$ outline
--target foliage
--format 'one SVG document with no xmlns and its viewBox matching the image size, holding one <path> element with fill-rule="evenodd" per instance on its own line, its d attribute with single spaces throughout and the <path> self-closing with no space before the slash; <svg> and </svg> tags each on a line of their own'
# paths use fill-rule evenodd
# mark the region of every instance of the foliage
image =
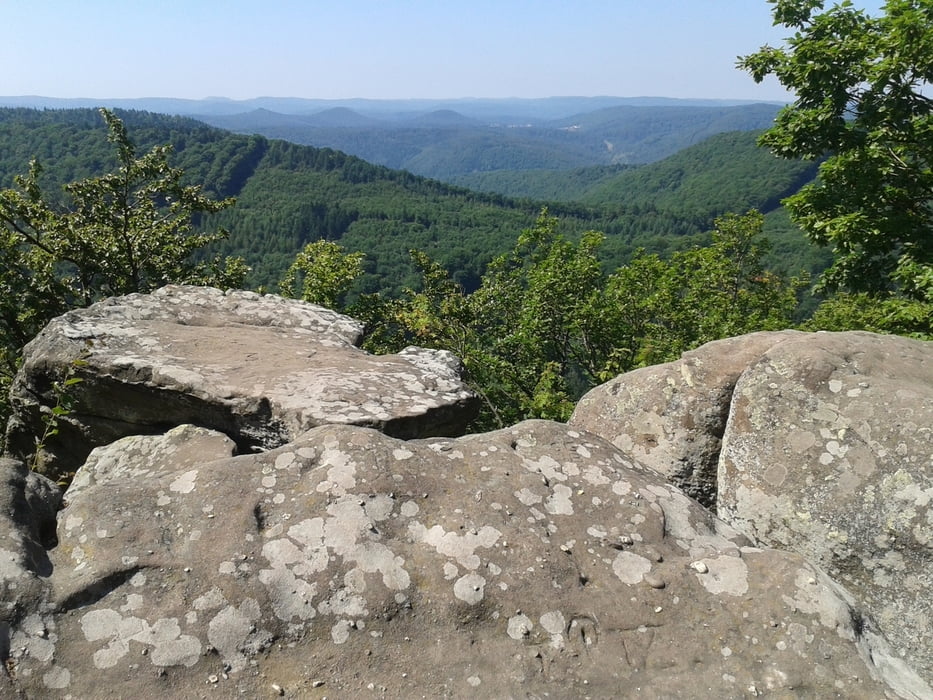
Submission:
<svg viewBox="0 0 933 700">
<path fill-rule="evenodd" d="M 675 254 L 669 261 L 646 252 L 608 277 L 602 270 L 597 254 L 605 236 L 587 231 L 576 243 L 557 233 L 558 220 L 544 210 L 533 227 L 521 233 L 512 251 L 491 261 L 477 289 L 470 294 L 457 284 L 443 267 L 423 252 L 412 252 L 423 277 L 420 291 L 409 290 L 404 298 L 381 305 L 370 296 L 350 312 L 367 321 L 369 350 L 396 350 L 410 343 L 450 350 L 463 360 L 468 380 L 482 398 L 486 407 L 474 428 L 485 429 L 507 425 L 528 417 L 567 419 L 579 394 L 616 374 L 646 364 L 673 359 L 683 351 L 710 340 L 751 331 L 787 327 L 796 302 L 796 286 L 762 270 L 761 215 L 756 212 L 718 219 L 712 245 Z"/>
<path fill-rule="evenodd" d="M 140 112 L 118 113 L 142 148 L 169 142 L 176 148 L 172 162 L 185 171 L 182 183 L 198 183 L 213 197 L 237 196 L 237 206 L 200 220 L 198 231 L 208 224 L 228 229 L 230 236 L 205 250 L 248 259 L 251 269 L 246 285 L 274 289 L 297 254 L 310 241 L 325 239 L 366 255 L 363 274 L 351 287 L 349 299 L 376 292 L 393 297 L 419 284 L 420 274 L 407 251 L 421 249 L 450 270 L 455 280 L 468 291 L 477 289 L 488 262 L 511 249 L 516 232 L 532 225 L 543 203 L 474 192 L 363 162 L 344 153 L 225 132 L 188 119 Z M 755 147 L 753 135 L 724 136 L 682 161 L 684 184 L 707 177 L 701 187 L 680 187 L 664 192 L 660 210 L 647 191 L 632 180 L 601 202 L 585 205 L 566 202 L 549 204 L 551 214 L 560 219 L 561 231 L 574 241 L 589 229 L 607 234 L 599 254 L 606 271 L 628 262 L 639 247 L 663 256 L 704 243 L 715 216 L 727 211 L 743 211 L 750 206 L 761 208 L 784 195 L 788 176 L 799 164 L 784 162 Z M 94 110 L 50 110 L 0 109 L 0 183 L 12 182 L 12 173 L 24 170 L 30 157 L 38 154 L 46 165 L 39 181 L 48 197 L 61 184 L 117 167 Z M 798 230 L 788 226 L 780 246 L 781 256 L 768 261 L 803 260 L 805 269 L 814 270 L 813 249 Z M 722 108 L 718 127 L 745 127 L 733 119 L 742 112 Z M 557 191 L 568 191 L 590 180 L 583 174 L 574 186 L 552 183 Z M 579 132 L 559 132 L 570 138 L 582 138 Z M 672 116 L 680 115 L 679 109 L 668 108 Z M 648 129 L 648 122 L 639 122 L 638 129 Z M 712 191 L 716 200 L 703 201 Z M 620 177 L 628 173 L 609 169 Z"/>
<path fill-rule="evenodd" d="M 450 278 L 446 270 L 421 251 L 411 253 L 422 274 L 421 291 L 409 291 L 407 297 L 391 306 L 391 315 L 383 320 L 395 324 L 395 349 L 410 342 L 451 350 L 463 360 L 469 380 L 484 401 L 485 410 L 477 427 L 500 427 L 530 416 L 566 419 L 573 407 L 566 377 L 578 346 L 579 321 L 602 275 L 595 252 L 603 238 L 601 234 L 588 232 L 578 245 L 567 241 L 556 232 L 557 220 L 544 212 L 533 227 L 522 232 L 513 250 L 491 261 L 478 289 L 470 294 Z M 384 343 L 389 336 L 376 324 L 375 335 Z"/>
<path fill-rule="evenodd" d="M 201 215 L 216 212 L 233 204 L 232 200 L 215 201 L 204 195 L 199 187 L 181 185 L 182 170 L 168 166 L 169 146 L 158 146 L 139 158 L 121 120 L 106 110 L 101 110 L 117 153 L 119 166 L 116 172 L 88 178 L 65 185 L 69 209 L 60 212 L 38 183 L 43 168 L 34 160 L 27 175 L 15 177 L 17 188 L 0 191 L 0 222 L 4 226 L 6 255 L 28 266 L 5 269 L 29 277 L 33 275 L 59 297 L 48 302 L 66 307 L 83 306 L 105 295 L 149 291 L 170 282 L 215 282 L 228 287 L 241 281 L 244 268 L 235 261 L 191 262 L 192 253 L 227 235 L 223 230 L 209 234 L 194 231 L 194 220 Z M 26 250 L 10 252 L 11 246 Z"/>
<path fill-rule="evenodd" d="M 501 170 L 479 171 L 449 178 L 451 183 L 481 192 L 497 193 L 509 197 L 534 199 L 540 201 L 568 202 L 581 200 L 590 190 L 626 171 L 641 168 L 650 168 L 650 165 L 619 164 L 621 165 L 593 165 L 570 169 L 547 169 Z"/>
<path fill-rule="evenodd" d="M 933 303 L 902 297 L 891 296 L 880 299 L 865 293 L 839 293 L 826 300 L 818 306 L 811 317 L 800 327 L 804 330 L 815 331 L 836 331 L 859 330 L 908 336 L 923 340 L 933 340 L 933 330 L 930 323 L 933 318 Z"/>
<path fill-rule="evenodd" d="M 279 287 L 280 293 L 284 296 L 298 299 L 330 308 L 338 308 L 350 287 L 363 271 L 363 254 L 359 252 L 347 253 L 339 244 L 321 239 L 307 244 L 297 256 L 280 283 Z"/>
<path fill-rule="evenodd" d="M 642 232 L 629 241 L 652 252 L 668 255 L 679 249 L 668 244 L 684 242 L 683 233 L 707 230 L 717 217 L 725 213 L 757 209 L 766 215 L 764 231 L 774 246 L 763 258 L 769 268 L 789 275 L 804 270 L 815 276 L 827 267 L 831 259 L 828 252 L 810 243 L 799 228 L 788 219 L 780 202 L 815 177 L 817 165 L 811 162 L 779 158 L 756 143 L 761 132 L 726 132 L 711 137 L 658 162 L 637 166 L 594 166 L 582 169 L 559 171 L 511 171 L 473 174 L 456 179 L 459 184 L 515 196 L 584 201 L 595 207 L 627 212 L 638 217 Z M 653 217 L 684 222 L 678 227 L 681 237 L 647 235 Z M 633 245 L 618 253 L 608 254 L 604 246 L 602 257 L 616 267 L 631 260 Z M 611 231 L 605 247 L 617 245 Z M 607 230 L 600 221 L 593 224 Z"/>
<path fill-rule="evenodd" d="M 43 451 L 49 439 L 58 434 L 59 430 L 59 422 L 73 412 L 75 401 L 72 392 L 73 387 L 83 382 L 83 378 L 76 376 L 79 370 L 87 365 L 87 358 L 90 348 L 86 348 L 83 352 L 70 363 L 61 380 L 52 382 L 51 389 L 56 399 L 55 405 L 50 408 L 42 407 L 43 435 L 36 437 L 35 450 L 30 468 L 34 470 L 40 470 Z M 73 473 L 63 475 L 58 484 L 66 488 L 75 474 Z M 89 347 L 92 342 L 87 341 Z"/>
<path fill-rule="evenodd" d="M 822 280 L 824 289 L 867 293 L 884 301 L 892 292 L 915 301 L 933 302 L 929 280 L 933 272 L 933 103 L 928 95 L 933 76 L 933 4 L 928 0 L 886 0 L 875 17 L 844 2 L 824 11 L 820 0 L 772 0 L 775 23 L 795 30 L 785 48 L 762 47 L 758 52 L 741 58 L 739 63 L 757 82 L 772 74 L 796 95 L 794 103 L 783 110 L 760 141 L 780 156 L 798 158 L 826 158 L 819 169 L 819 181 L 806 186 L 785 201 L 793 217 L 813 241 L 834 247 L 834 261 Z M 843 307 L 864 306 L 865 297 L 855 296 L 839 301 Z"/>
<path fill-rule="evenodd" d="M 182 171 L 169 165 L 170 146 L 156 146 L 139 158 L 122 121 L 109 111 L 101 110 L 116 154 L 117 168 L 112 172 L 75 181 L 64 187 L 64 198 L 48 194 L 41 185 L 42 166 L 33 160 L 27 174 L 15 178 L 15 187 L 0 192 L 0 358 L 3 364 L 0 385 L 5 390 L 12 378 L 22 346 L 52 318 L 69 309 L 88 305 L 104 296 L 149 291 L 168 283 L 210 284 L 226 287 L 239 286 L 248 270 L 240 259 L 194 261 L 194 254 L 227 234 L 222 230 L 210 234 L 194 229 L 201 216 L 229 207 L 233 200 L 216 201 L 205 195 L 199 187 L 181 184 Z"/>
<path fill-rule="evenodd" d="M 711 245 L 677 253 L 668 260 L 644 253 L 609 278 L 609 312 L 622 314 L 616 325 L 627 330 L 623 336 L 614 339 L 614 352 L 617 360 L 601 378 L 606 379 L 619 371 L 676 359 L 685 351 L 716 339 L 762 330 L 775 330 L 789 327 L 797 302 L 797 293 L 807 284 L 807 276 L 789 281 L 763 269 L 762 261 L 769 243 L 762 238 L 763 216 L 754 210 L 744 215 L 728 214 L 716 220 Z"/>
<path fill-rule="evenodd" d="M 581 199 L 592 204 L 618 203 L 644 206 L 651 204 L 659 209 L 680 215 L 702 218 L 705 224 L 727 212 L 747 211 L 752 208 L 767 212 L 778 208 L 783 198 L 793 193 L 815 176 L 816 168 L 812 163 L 779 158 L 756 144 L 761 132 L 728 132 L 712 136 L 661 161 L 615 175 L 590 189 Z"/>
</svg>

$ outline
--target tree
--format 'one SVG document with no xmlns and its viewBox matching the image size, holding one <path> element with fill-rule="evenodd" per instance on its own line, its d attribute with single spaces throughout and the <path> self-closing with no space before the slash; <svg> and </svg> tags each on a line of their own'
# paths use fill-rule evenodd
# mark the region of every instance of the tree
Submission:
<svg viewBox="0 0 933 700">
<path fill-rule="evenodd" d="M 70 309 L 85 306 L 105 296 L 149 291 L 169 283 L 207 284 L 230 288 L 241 284 L 249 268 L 238 258 L 198 260 L 195 256 L 206 246 L 227 236 L 224 230 L 204 234 L 195 227 L 203 215 L 214 213 L 233 204 L 233 199 L 215 201 L 203 194 L 200 187 L 182 184 L 183 171 L 169 165 L 170 146 L 156 146 L 139 158 L 122 121 L 109 111 L 100 110 L 109 131 L 109 140 L 115 145 L 118 167 L 114 172 L 65 185 L 65 206 L 58 205 L 61 198 L 45 194 L 39 184 L 42 167 L 34 160 L 27 174 L 15 178 L 16 188 L 0 191 L 0 389 L 4 395 L 23 345 L 53 317 Z"/>
<path fill-rule="evenodd" d="M 307 244 L 298 254 L 280 283 L 280 293 L 284 296 L 301 300 L 334 309 L 339 307 L 351 285 L 363 272 L 363 262 L 364 254 L 360 252 L 348 253 L 337 243 L 321 239 Z"/>
<path fill-rule="evenodd" d="M 894 296 L 933 305 L 933 103 L 928 92 L 933 80 L 933 3 L 928 0 L 887 0 L 876 17 L 843 2 L 823 12 L 823 0 L 772 0 L 774 22 L 795 30 L 783 49 L 764 46 L 758 52 L 740 58 L 738 64 L 759 82 L 771 74 L 796 95 L 793 103 L 781 112 L 760 141 L 781 157 L 823 159 L 818 180 L 784 201 L 794 219 L 814 242 L 834 247 L 834 261 L 821 280 L 822 289 L 866 293 L 880 300 Z"/>
<path fill-rule="evenodd" d="M 477 289 L 468 295 L 441 265 L 422 252 L 413 251 L 412 256 L 423 277 L 420 291 L 409 290 L 405 298 L 380 305 L 369 297 L 361 317 L 367 321 L 367 349 L 392 352 L 410 343 L 449 350 L 462 359 L 468 380 L 486 406 L 473 428 L 486 429 L 508 425 L 528 417 L 567 419 L 577 397 L 596 384 L 635 367 L 676 358 L 683 351 L 728 335 L 787 327 L 796 302 L 796 287 L 761 269 L 764 248 L 760 240 L 763 217 L 755 211 L 743 216 L 730 215 L 717 220 L 712 245 L 676 254 L 669 261 L 645 253 L 607 277 L 597 256 L 604 235 L 587 231 L 576 243 L 559 234 L 557 220 L 544 210 L 533 227 L 521 233 L 512 251 L 491 261 Z"/>
<path fill-rule="evenodd" d="M 362 298 L 351 311 L 367 323 L 366 349 L 383 352 L 398 350 L 410 343 L 451 351 L 463 361 L 467 380 L 483 401 L 483 409 L 473 428 L 480 430 L 502 427 L 529 417 L 567 419 L 573 407 L 570 374 L 582 345 L 581 330 L 594 324 L 582 321 L 589 310 L 589 300 L 604 280 L 596 254 L 602 235 L 591 231 L 578 244 L 565 240 L 557 231 L 557 221 L 544 210 L 533 227 L 521 233 L 512 251 L 494 259 L 488 266 L 478 289 L 468 294 L 444 267 L 419 250 L 411 251 L 412 259 L 421 274 L 420 290 L 407 290 L 403 298 L 379 304 L 372 296 Z"/>
<path fill-rule="evenodd" d="M 931 330 L 931 304 L 918 300 L 899 297 L 876 298 L 864 293 L 838 293 L 821 303 L 809 319 L 800 327 L 804 330 L 815 331 L 843 331 L 856 329 L 879 333 L 891 333 L 926 340 L 933 340 L 933 330 Z"/>
<path fill-rule="evenodd" d="M 754 210 L 742 215 L 728 214 L 715 220 L 711 244 L 676 253 L 668 260 L 642 253 L 610 277 L 607 283 L 605 317 L 613 319 L 608 327 L 614 330 L 613 353 L 603 375 L 675 359 L 684 352 L 712 340 L 763 330 L 777 330 L 789 327 L 797 302 L 797 293 L 805 283 L 805 279 L 786 280 L 763 269 L 762 259 L 768 249 L 768 241 L 762 237 L 764 217 Z"/>
</svg>

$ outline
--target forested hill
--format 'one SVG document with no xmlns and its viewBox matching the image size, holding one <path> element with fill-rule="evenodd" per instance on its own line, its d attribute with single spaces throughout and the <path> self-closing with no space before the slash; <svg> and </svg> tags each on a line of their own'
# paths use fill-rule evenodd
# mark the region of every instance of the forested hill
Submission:
<svg viewBox="0 0 933 700">
<path fill-rule="evenodd" d="M 718 134 L 658 162 L 640 166 L 625 165 L 588 167 L 569 170 L 513 170 L 471 174 L 453 178 L 454 183 L 476 190 L 532 199 L 582 203 L 603 209 L 620 208 L 630 211 L 640 211 L 647 208 L 671 217 L 695 222 L 701 227 L 726 212 L 744 212 L 753 208 L 766 214 L 765 230 L 775 247 L 768 261 L 772 269 L 791 275 L 803 269 L 816 272 L 829 263 L 829 252 L 806 244 L 797 228 L 791 224 L 780 202 L 815 177 L 818 162 L 780 159 L 757 144 L 758 131 L 736 131 Z"/>
<path fill-rule="evenodd" d="M 641 207 L 649 205 L 674 213 L 707 218 L 732 210 L 758 209 L 766 213 L 780 207 L 780 200 L 796 191 L 816 175 L 816 162 L 780 159 L 756 144 L 760 131 L 733 131 L 714 135 L 658 162 L 645 166 L 620 165 L 587 167 L 564 171 L 546 170 L 506 170 L 465 175 L 454 178 L 452 183 L 472 189 L 515 197 L 604 205 Z"/>
<path fill-rule="evenodd" d="M 735 105 L 616 105 L 553 119 L 537 119 L 525 116 L 503 121 L 482 121 L 449 109 L 411 114 L 393 119 L 371 117 L 342 106 L 311 114 L 282 114 L 265 109 L 239 114 L 197 116 L 208 123 L 242 133 L 256 133 L 307 145 L 335 148 L 372 162 L 447 181 L 464 174 L 497 170 L 566 169 L 585 166 L 654 162 L 724 131 L 762 129 L 770 125 L 781 106 L 773 104 Z"/>
<path fill-rule="evenodd" d="M 543 203 L 475 192 L 371 164 L 339 152 L 227 132 L 190 119 L 139 112 L 118 112 L 141 152 L 154 144 L 171 143 L 177 151 L 173 163 L 186 170 L 188 179 L 218 196 L 235 196 L 238 204 L 205 223 L 224 226 L 231 232 L 222 252 L 242 255 L 255 271 L 248 283 L 273 288 L 281 274 L 304 244 L 321 237 L 340 241 L 346 249 L 366 252 L 368 273 L 362 284 L 363 290 L 394 292 L 417 282 L 407 252 L 418 247 L 446 265 L 467 288 L 473 285 L 491 257 L 510 248 L 521 229 L 531 226 Z M 0 187 L 11 186 L 13 174 L 25 172 L 30 158 L 38 158 L 45 168 L 44 182 L 51 188 L 68 181 L 107 171 L 115 166 L 103 121 L 95 110 L 42 111 L 4 108 L 0 113 Z M 609 237 L 604 249 L 609 267 L 623 263 L 638 246 L 662 253 L 688 245 L 711 226 L 708 219 L 660 210 L 649 203 L 630 208 L 610 202 L 596 205 L 551 204 L 551 211 L 570 235 L 589 229 L 603 230 Z"/>
<path fill-rule="evenodd" d="M 483 195 L 371 164 L 333 150 L 312 148 L 255 136 L 236 135 L 191 119 L 140 112 L 118 112 L 140 152 L 156 144 L 171 143 L 176 151 L 172 162 L 186 171 L 188 182 L 202 184 L 209 193 L 219 197 L 236 196 L 237 205 L 204 223 L 225 227 L 231 233 L 223 252 L 242 255 L 255 270 L 249 284 L 273 286 L 304 243 L 322 237 L 341 241 L 348 249 L 366 251 L 370 275 L 366 282 L 369 288 L 397 290 L 401 285 L 415 282 L 406 252 L 413 247 L 425 248 L 451 264 L 458 263 L 466 277 L 480 273 L 485 260 L 508 247 L 518 232 L 534 223 L 539 204 L 518 204 L 499 196 Z M 14 174 L 26 172 L 29 160 L 36 157 L 44 167 L 43 184 L 54 193 L 62 183 L 108 171 L 116 166 L 103 122 L 96 109 L 49 111 L 0 109 L 0 187 L 11 187 Z"/>
</svg>

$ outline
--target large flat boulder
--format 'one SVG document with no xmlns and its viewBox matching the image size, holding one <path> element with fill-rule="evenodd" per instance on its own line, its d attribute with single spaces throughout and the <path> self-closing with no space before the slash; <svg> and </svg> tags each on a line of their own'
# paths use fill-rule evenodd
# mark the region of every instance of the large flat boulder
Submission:
<svg viewBox="0 0 933 700">
<path fill-rule="evenodd" d="M 681 492 L 598 437 L 553 422 L 533 421 L 492 433 L 459 438 L 402 441 L 363 427 L 331 425 L 316 428 L 266 453 L 231 456 L 235 445 L 224 435 L 193 426 L 181 426 L 162 436 L 131 436 L 95 451 L 74 479 L 58 521 L 58 545 L 50 552 L 49 595 L 10 619 L 6 649 L 7 691 L 27 697 L 481 697 L 773 697 L 929 698 L 931 689 L 886 645 L 860 607 L 816 566 L 795 554 L 756 548 Z"/>
<path fill-rule="evenodd" d="M 600 434 L 716 509 L 718 515 L 759 544 L 799 552 L 825 568 L 870 611 L 902 657 L 910 660 L 929 682 L 933 682 L 933 438 L 933 343 L 867 333 L 785 333 L 749 335 L 711 343 L 683 356 L 679 361 L 626 374 L 594 390 L 582 399 L 569 424 Z"/>
<path fill-rule="evenodd" d="M 38 440 L 45 447 L 38 468 L 53 475 L 79 467 L 91 449 L 127 435 L 159 432 L 187 422 L 223 431 L 244 450 L 280 446 L 313 426 L 331 423 L 366 425 L 402 438 L 461 434 L 476 412 L 477 400 L 460 379 L 459 361 L 447 352 L 410 348 L 398 355 L 374 356 L 357 348 L 362 328 L 357 321 L 321 307 L 269 295 L 173 285 L 150 294 L 116 297 L 54 319 L 25 349 L 23 366 L 13 386 L 14 415 L 8 430 L 8 449 L 13 456 L 29 458 Z M 48 412 L 62 401 L 52 386 L 71 372 L 83 381 L 68 388 L 68 409 L 55 435 L 47 435 Z"/>
</svg>

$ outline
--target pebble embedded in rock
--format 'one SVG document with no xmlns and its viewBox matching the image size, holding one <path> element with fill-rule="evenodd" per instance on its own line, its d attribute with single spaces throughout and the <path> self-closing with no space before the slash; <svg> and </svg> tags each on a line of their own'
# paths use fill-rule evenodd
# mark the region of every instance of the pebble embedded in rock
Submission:
<svg viewBox="0 0 933 700">
<path fill-rule="evenodd" d="M 656 574 L 650 572 L 644 576 L 644 580 L 647 584 L 653 588 L 658 589 L 662 589 L 666 587 L 666 583 L 663 578 Z"/>
</svg>

